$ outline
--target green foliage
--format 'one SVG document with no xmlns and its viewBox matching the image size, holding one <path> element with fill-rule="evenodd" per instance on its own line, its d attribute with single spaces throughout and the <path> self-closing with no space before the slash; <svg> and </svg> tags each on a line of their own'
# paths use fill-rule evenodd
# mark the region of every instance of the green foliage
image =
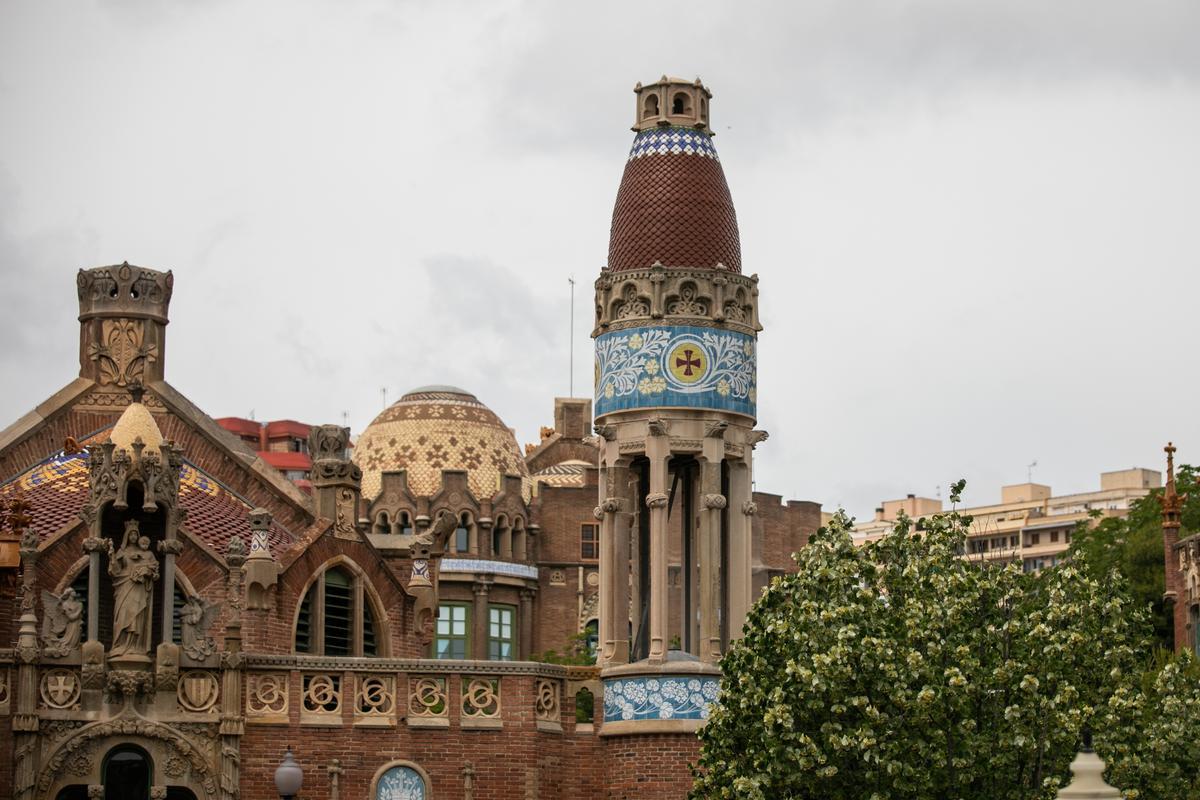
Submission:
<svg viewBox="0 0 1200 800">
<path fill-rule="evenodd" d="M 1161 508 L 1159 500 L 1163 490 L 1156 491 L 1134 502 L 1126 518 L 1107 517 L 1090 524 L 1080 524 L 1073 537 L 1071 553 L 1085 555 L 1082 562 L 1093 579 L 1101 580 L 1115 568 L 1128 578 L 1133 599 L 1141 608 L 1149 607 L 1157 644 L 1169 650 L 1173 648 L 1173 623 L 1170 609 L 1163 600 L 1165 578 Z M 1197 485 L 1197 470 L 1188 464 L 1178 469 L 1176 480 L 1178 493 L 1187 495 L 1182 511 L 1182 524 L 1185 532 L 1200 530 L 1200 489 Z"/>
<path fill-rule="evenodd" d="M 1200 797 L 1200 664 L 1187 652 L 1175 657 L 1158 655 L 1140 679 L 1118 689 L 1108 701 L 1101 729 L 1103 735 L 1096 742 L 1097 753 L 1109 764 L 1106 780 L 1122 789 L 1126 798 L 1145 800 L 1170 800 Z"/>
<path fill-rule="evenodd" d="M 1084 724 L 1093 723 L 1114 749 L 1129 740 L 1116 729 L 1140 724 L 1132 708 L 1153 709 L 1157 701 L 1136 687 L 1148 638 L 1146 614 L 1131 602 L 1125 581 L 1114 573 L 1099 579 L 1082 551 L 1070 562 L 1036 575 L 1024 575 L 1017 566 L 988 567 L 960 558 L 969 521 L 954 512 L 922 520 L 919 530 L 905 517 L 881 540 L 856 548 L 850 537 L 851 521 L 841 513 L 797 555 L 799 572 L 775 580 L 752 610 L 741 638 L 722 659 L 723 691 L 704 729 L 693 797 L 771 800 L 1051 800 L 1066 777 Z M 1131 691 L 1139 698 L 1129 709 L 1109 704 Z M 1186 795 L 1146 794 L 1139 797 L 1169 800 Z M 1126 759 L 1120 766 L 1130 776 L 1137 771 Z"/>
<path fill-rule="evenodd" d="M 533 656 L 533 660 L 545 663 L 554 664 L 580 666 L 589 666 L 595 664 L 596 658 L 588 643 L 588 633 L 584 631 L 572 635 L 568 641 L 568 649 L 566 653 L 559 653 L 552 649 Z"/>
</svg>

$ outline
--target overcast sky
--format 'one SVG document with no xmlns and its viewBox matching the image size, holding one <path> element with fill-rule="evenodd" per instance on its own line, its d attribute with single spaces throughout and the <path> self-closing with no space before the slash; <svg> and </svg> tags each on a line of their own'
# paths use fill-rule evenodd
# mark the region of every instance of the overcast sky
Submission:
<svg viewBox="0 0 1200 800">
<path fill-rule="evenodd" d="M 0 10 L 0 425 L 6 425 L 71 379 L 77 370 L 76 269 L 125 261 L 176 273 L 166 358 L 167 379 L 211 414 L 342 422 L 359 432 L 388 400 L 422 383 L 454 383 L 475 392 L 528 442 L 552 419 L 552 397 L 568 393 L 568 276 L 576 277 L 575 393 L 591 392 L 591 284 L 605 260 L 611 211 L 632 134 L 633 84 L 667 74 L 701 77 L 714 93 L 712 120 L 740 222 L 744 270 L 761 275 L 760 425 L 772 434 L 756 461 L 757 488 L 868 516 L 877 502 L 913 493 L 933 496 L 961 475 L 971 504 L 998 501 L 999 486 L 1033 477 L 1062 493 L 1097 488 L 1100 471 L 1162 464 L 1162 444 L 1173 437 L 1185 462 L 1200 463 L 1200 374 L 1194 358 L 1200 275 L 1200 4 L 1193 0 L 944 2 L 630 3 L 295 0 L 268 2 L 2 0 Z"/>
</svg>

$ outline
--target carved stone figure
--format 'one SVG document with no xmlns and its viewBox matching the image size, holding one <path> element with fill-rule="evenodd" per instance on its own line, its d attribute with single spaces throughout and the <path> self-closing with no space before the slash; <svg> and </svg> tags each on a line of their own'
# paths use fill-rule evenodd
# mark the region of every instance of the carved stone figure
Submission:
<svg viewBox="0 0 1200 800">
<path fill-rule="evenodd" d="M 193 595 L 187 598 L 180 608 L 180 620 L 182 648 L 189 658 L 196 660 L 202 660 L 212 654 L 215 646 L 212 638 L 206 635 L 220 609 L 221 604 L 208 602 L 198 596 Z"/>
<path fill-rule="evenodd" d="M 108 571 L 112 579 L 114 599 L 113 638 L 110 656 L 148 655 L 151 638 L 151 607 L 154 584 L 160 575 L 158 561 L 151 549 L 148 537 L 141 536 L 137 520 L 126 521 L 126 527 L 122 546 L 113 554 L 110 542 Z"/>
<path fill-rule="evenodd" d="M 44 612 L 42 639 L 45 654 L 53 656 L 64 656 L 79 644 L 82 621 L 83 605 L 73 589 L 69 587 L 58 596 L 48 591 L 41 592 Z"/>
</svg>

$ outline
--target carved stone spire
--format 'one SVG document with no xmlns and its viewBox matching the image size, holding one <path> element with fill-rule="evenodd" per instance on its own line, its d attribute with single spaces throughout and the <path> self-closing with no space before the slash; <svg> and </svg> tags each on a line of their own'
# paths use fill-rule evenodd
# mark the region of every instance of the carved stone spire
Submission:
<svg viewBox="0 0 1200 800">
<path fill-rule="evenodd" d="M 1162 510 L 1163 541 L 1165 574 L 1165 598 L 1170 599 L 1177 598 L 1179 590 L 1179 562 L 1175 552 L 1180 536 L 1182 505 L 1187 496 L 1177 493 L 1174 466 L 1174 455 L 1176 448 L 1170 441 L 1164 449 L 1167 455 L 1167 464 L 1166 485 L 1163 493 L 1159 498 Z"/>
</svg>

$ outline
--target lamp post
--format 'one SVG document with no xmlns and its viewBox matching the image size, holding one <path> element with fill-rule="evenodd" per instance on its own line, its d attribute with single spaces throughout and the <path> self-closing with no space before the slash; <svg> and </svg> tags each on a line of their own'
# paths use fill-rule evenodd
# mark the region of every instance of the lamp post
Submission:
<svg viewBox="0 0 1200 800">
<path fill-rule="evenodd" d="M 294 759 L 289 744 L 282 761 L 275 771 L 274 778 L 278 793 L 283 800 L 292 800 L 300 791 L 303 781 L 303 769 Z"/>
</svg>

